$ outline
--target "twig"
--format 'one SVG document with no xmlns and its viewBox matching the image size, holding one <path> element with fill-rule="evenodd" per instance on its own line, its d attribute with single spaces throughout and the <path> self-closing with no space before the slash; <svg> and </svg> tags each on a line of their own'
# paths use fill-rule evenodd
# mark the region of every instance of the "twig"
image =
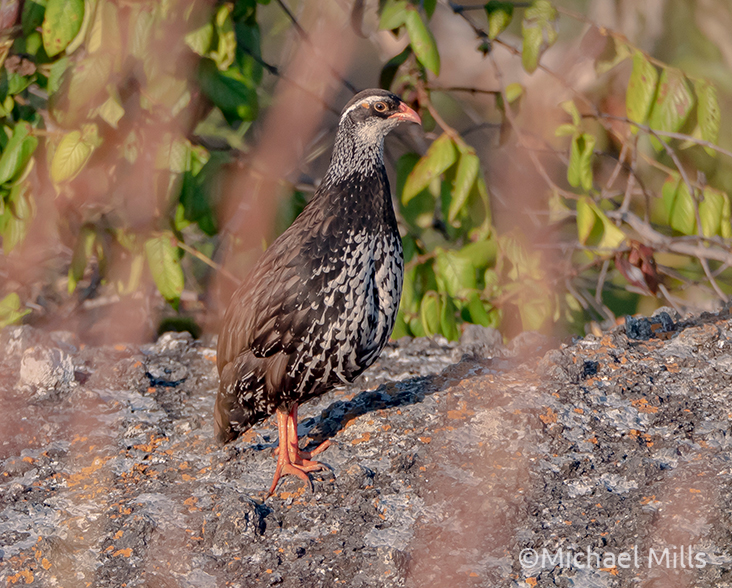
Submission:
<svg viewBox="0 0 732 588">
<path fill-rule="evenodd" d="M 633 173 L 629 174 L 624 197 L 619 210 L 624 213 L 628 211 L 631 197 L 636 179 L 636 175 L 633 170 Z M 630 169 L 635 170 L 637 159 L 637 134 L 633 141 Z M 624 142 L 623 145 L 623 151 L 626 152 L 628 143 Z"/>
<path fill-rule="evenodd" d="M 418 86 L 417 88 L 419 103 L 426 106 L 434 120 L 453 141 L 459 144 L 464 144 L 464 142 L 457 131 L 452 127 L 446 123 L 432 103 L 426 90 L 422 86 Z"/>
<path fill-rule="evenodd" d="M 242 283 L 240 279 L 235 276 L 221 265 L 212 260 L 199 251 L 191 247 L 182 241 L 177 239 L 176 240 L 176 246 L 180 248 L 187 253 L 195 257 L 224 276 L 238 286 Z"/>
<path fill-rule="evenodd" d="M 499 83 L 501 95 L 506 106 L 504 110 L 507 120 L 517 135 L 519 146 L 526 150 L 536 169 L 550 188 L 560 194 L 568 198 L 576 199 L 578 195 L 560 188 L 550 177 L 548 173 L 532 149 L 530 149 L 525 145 L 522 132 L 517 123 L 510 107 L 508 98 L 505 92 L 505 88 L 503 82 L 503 76 L 498 65 L 494 57 L 491 53 L 489 56 Z"/>
<path fill-rule="evenodd" d="M 664 284 L 660 283 L 659 286 L 659 290 L 667 301 L 678 313 L 679 315 L 683 317 L 685 313 L 682 309 L 676 302 L 667 289 Z"/>
<path fill-rule="evenodd" d="M 488 90 L 471 87 L 458 86 L 450 87 L 438 87 L 430 85 L 425 87 L 431 91 L 444 92 L 460 92 L 474 94 L 500 95 L 500 90 Z"/>
<path fill-rule="evenodd" d="M 635 230 L 643 240 L 657 250 L 661 250 L 697 258 L 717 261 L 732 264 L 732 252 L 697 244 L 692 244 L 666 236 L 658 232 L 649 224 L 631 212 L 606 211 L 607 217 L 615 219 L 619 218 Z"/>
<path fill-rule="evenodd" d="M 604 283 L 606 278 L 610 263 L 610 259 L 605 259 L 602 266 L 597 282 L 595 295 L 595 299 L 598 304 L 602 303 L 602 294 Z"/>
<path fill-rule="evenodd" d="M 703 140 L 683 133 L 663 131 L 652 129 L 647 125 L 637 123 L 632 121 L 626 117 L 617 116 L 606 113 L 599 113 L 599 115 L 591 115 L 597 118 L 607 119 L 630 124 L 649 134 L 654 134 L 657 138 L 662 137 L 692 142 L 700 146 L 712 149 L 728 157 L 732 158 L 732 152 L 717 145 L 709 141 Z"/>
<path fill-rule="evenodd" d="M 326 109 L 339 116 L 341 111 L 337 109 L 323 100 L 322 97 L 313 92 L 304 86 L 295 81 L 285 74 L 280 71 L 278 67 L 270 64 L 257 55 L 245 48 L 243 48 L 244 51 L 271 74 L 292 85 L 316 100 Z"/>
</svg>

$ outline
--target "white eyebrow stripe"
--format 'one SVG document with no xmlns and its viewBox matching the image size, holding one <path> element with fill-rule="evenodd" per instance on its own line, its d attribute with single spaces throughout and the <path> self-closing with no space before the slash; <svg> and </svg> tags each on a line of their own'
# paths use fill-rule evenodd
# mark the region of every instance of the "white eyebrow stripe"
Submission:
<svg viewBox="0 0 732 588">
<path fill-rule="evenodd" d="M 377 101 L 381 101 L 385 98 L 381 96 L 371 96 L 360 100 L 356 103 L 343 112 L 341 118 L 345 117 L 346 115 L 358 107 L 360 107 L 364 102 L 370 105 Z"/>
</svg>

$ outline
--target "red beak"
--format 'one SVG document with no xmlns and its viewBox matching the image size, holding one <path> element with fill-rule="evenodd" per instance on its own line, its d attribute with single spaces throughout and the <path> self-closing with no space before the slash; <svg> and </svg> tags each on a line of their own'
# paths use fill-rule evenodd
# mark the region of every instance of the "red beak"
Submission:
<svg viewBox="0 0 732 588">
<path fill-rule="evenodd" d="M 402 121 L 407 121 L 414 122 L 421 125 L 421 119 L 417 112 L 402 102 L 399 106 L 399 111 L 388 118 L 396 118 Z"/>
</svg>

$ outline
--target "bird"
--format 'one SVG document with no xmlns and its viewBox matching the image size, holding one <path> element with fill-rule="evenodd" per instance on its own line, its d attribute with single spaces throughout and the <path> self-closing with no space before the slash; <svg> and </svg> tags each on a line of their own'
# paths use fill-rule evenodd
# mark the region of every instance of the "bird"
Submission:
<svg viewBox="0 0 732 588">
<path fill-rule="evenodd" d="M 217 439 L 224 444 L 276 412 L 278 429 L 277 465 L 268 496 L 273 494 L 282 476 L 295 475 L 313 490 L 309 474 L 327 468 L 323 463 L 311 459 L 331 445 L 328 439 L 310 452 L 300 450 L 297 430 L 298 406 L 340 385 L 349 384 L 376 361 L 393 331 L 401 295 L 404 265 L 402 246 L 384 162 L 384 139 L 400 122 L 422 123 L 419 115 L 395 94 L 378 88 L 358 92 L 343 108 L 328 169 L 312 198 L 292 224 L 267 248 L 228 303 L 217 343 L 219 386 L 214 409 L 214 428 Z"/>
</svg>

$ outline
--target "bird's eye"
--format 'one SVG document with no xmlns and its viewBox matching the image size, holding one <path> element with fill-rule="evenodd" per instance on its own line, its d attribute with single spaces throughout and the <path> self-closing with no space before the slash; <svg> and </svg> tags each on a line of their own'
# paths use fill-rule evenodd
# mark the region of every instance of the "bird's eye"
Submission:
<svg viewBox="0 0 732 588">
<path fill-rule="evenodd" d="M 376 111 L 381 113 L 386 111 L 387 107 L 385 103 L 383 102 L 377 102 L 374 104 L 374 108 Z"/>
</svg>

